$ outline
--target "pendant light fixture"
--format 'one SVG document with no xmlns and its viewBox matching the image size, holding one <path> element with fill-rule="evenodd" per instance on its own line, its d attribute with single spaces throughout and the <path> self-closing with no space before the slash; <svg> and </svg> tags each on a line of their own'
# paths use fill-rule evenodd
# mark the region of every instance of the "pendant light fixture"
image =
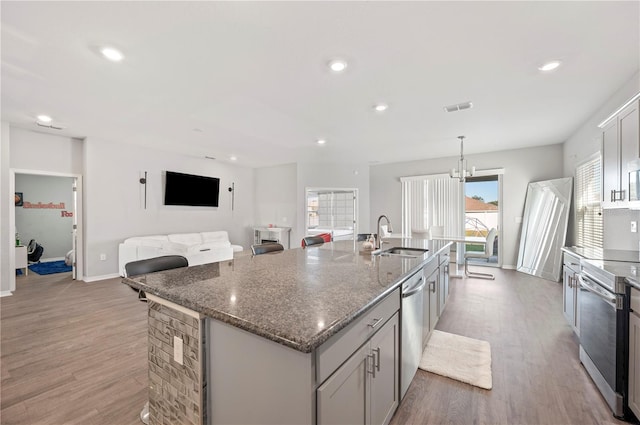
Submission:
<svg viewBox="0 0 640 425">
<path fill-rule="evenodd" d="M 458 140 L 459 138 L 461 147 L 460 152 L 460 158 L 458 162 L 458 169 L 451 169 L 450 176 L 452 178 L 456 178 L 460 180 L 460 182 L 465 182 L 466 178 L 472 176 L 475 172 L 475 166 L 468 170 L 467 169 L 467 162 L 464 158 L 463 151 L 463 144 L 465 136 L 458 136 Z"/>
</svg>

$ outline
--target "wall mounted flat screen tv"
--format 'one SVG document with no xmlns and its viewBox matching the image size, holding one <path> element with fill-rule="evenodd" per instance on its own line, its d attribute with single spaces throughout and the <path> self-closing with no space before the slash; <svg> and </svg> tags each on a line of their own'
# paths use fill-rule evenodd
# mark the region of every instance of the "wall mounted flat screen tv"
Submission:
<svg viewBox="0 0 640 425">
<path fill-rule="evenodd" d="M 166 175 L 164 201 L 164 205 L 193 206 L 218 207 L 219 197 L 219 178 L 210 177 L 179 173 L 170 171 L 166 171 Z"/>
</svg>

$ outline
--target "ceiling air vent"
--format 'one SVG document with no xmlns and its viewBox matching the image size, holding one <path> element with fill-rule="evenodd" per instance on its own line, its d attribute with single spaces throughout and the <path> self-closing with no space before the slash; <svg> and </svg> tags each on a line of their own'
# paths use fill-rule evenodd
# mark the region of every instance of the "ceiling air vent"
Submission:
<svg viewBox="0 0 640 425">
<path fill-rule="evenodd" d="M 470 109 L 474 106 L 471 102 L 465 102 L 463 103 L 447 106 L 445 106 L 444 109 L 447 112 L 452 112 Z"/>
</svg>

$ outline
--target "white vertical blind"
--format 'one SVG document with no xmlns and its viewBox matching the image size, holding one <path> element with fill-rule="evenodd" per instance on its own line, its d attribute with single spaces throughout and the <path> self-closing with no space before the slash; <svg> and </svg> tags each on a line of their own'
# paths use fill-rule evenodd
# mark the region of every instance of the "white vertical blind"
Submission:
<svg viewBox="0 0 640 425">
<path fill-rule="evenodd" d="M 575 191 L 576 199 L 577 245 L 583 247 L 603 248 L 603 225 L 601 203 L 601 157 L 598 155 L 576 167 L 576 186 Z"/>
<path fill-rule="evenodd" d="M 442 226 L 445 235 L 460 236 L 464 234 L 464 220 L 463 185 L 459 180 L 440 175 L 438 176 L 425 176 L 418 178 L 402 178 L 402 233 L 404 237 L 410 237 L 412 229 L 427 229 L 433 226 Z"/>
</svg>

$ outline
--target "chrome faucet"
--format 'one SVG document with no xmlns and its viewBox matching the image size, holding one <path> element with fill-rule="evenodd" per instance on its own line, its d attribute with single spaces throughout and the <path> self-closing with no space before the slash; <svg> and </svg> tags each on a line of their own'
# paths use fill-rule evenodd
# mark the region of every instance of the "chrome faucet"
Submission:
<svg viewBox="0 0 640 425">
<path fill-rule="evenodd" d="M 393 232 L 391 223 L 387 216 L 386 215 L 382 215 L 378 218 L 377 225 L 377 234 L 375 246 L 375 249 L 380 249 L 382 244 L 381 225 L 380 226 L 381 221 L 384 217 L 387 223 L 387 229 L 388 233 L 392 233 Z"/>
</svg>

